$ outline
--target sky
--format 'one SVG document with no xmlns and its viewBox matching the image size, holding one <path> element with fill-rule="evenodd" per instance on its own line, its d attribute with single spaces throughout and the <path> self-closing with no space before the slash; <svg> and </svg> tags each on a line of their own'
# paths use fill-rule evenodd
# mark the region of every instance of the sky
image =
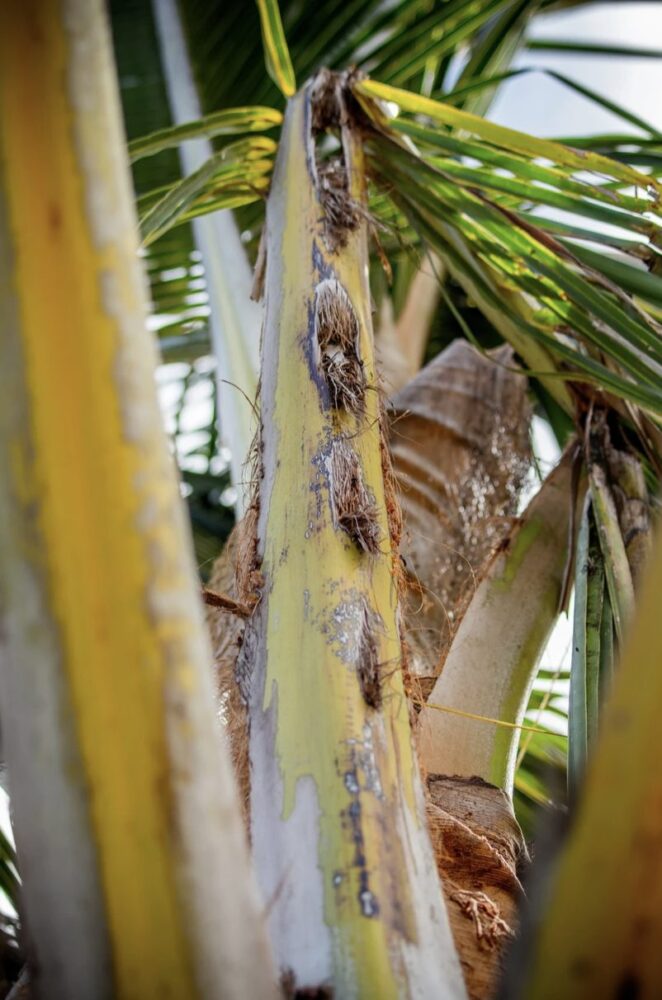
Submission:
<svg viewBox="0 0 662 1000">
<path fill-rule="evenodd" d="M 524 75 L 502 84 L 489 117 L 496 122 L 544 137 L 577 135 L 607 131 L 628 131 L 632 129 L 613 115 L 540 73 Z M 594 90 L 634 112 L 662 131 L 662 60 L 603 56 L 561 55 L 539 51 L 522 51 L 515 60 L 515 67 L 542 66 L 554 69 Z M 529 31 L 529 37 L 598 42 L 662 49 L 662 2 L 648 3 L 628 0 L 628 2 L 592 4 L 584 8 L 545 15 L 535 19 Z"/>
</svg>

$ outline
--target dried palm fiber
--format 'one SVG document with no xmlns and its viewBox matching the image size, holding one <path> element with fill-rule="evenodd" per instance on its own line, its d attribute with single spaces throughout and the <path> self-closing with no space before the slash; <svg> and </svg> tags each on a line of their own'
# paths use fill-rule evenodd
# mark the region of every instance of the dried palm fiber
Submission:
<svg viewBox="0 0 662 1000">
<path fill-rule="evenodd" d="M 523 895 L 518 873 L 528 858 L 521 831 L 514 817 L 510 800 L 504 792 L 481 780 L 429 775 L 427 813 L 431 836 L 444 891 L 454 938 L 471 1000 L 484 1000 L 494 995 L 499 980 L 504 952 L 515 932 L 518 905 Z"/>
<path fill-rule="evenodd" d="M 249 770 L 248 747 L 245 706 L 235 674 L 235 668 L 246 621 L 242 618 L 206 604 L 205 613 L 213 651 L 218 693 L 218 714 L 227 737 L 237 780 L 245 819 L 248 820 Z M 224 594 L 239 601 L 246 593 L 238 586 L 235 564 L 238 549 L 241 556 L 242 539 L 247 537 L 245 519 L 233 529 L 222 552 L 215 561 L 207 586 L 210 591 Z"/>
<path fill-rule="evenodd" d="M 364 485 L 360 462 L 358 456 L 347 442 L 341 440 L 333 444 L 329 464 L 329 469 L 331 488 L 331 501 L 336 524 L 365 552 L 374 553 L 378 551 L 380 538 L 376 507 L 374 499 Z"/>
<path fill-rule="evenodd" d="M 315 326 L 321 366 L 328 388 L 332 406 L 356 414 L 363 413 L 366 388 L 366 379 L 362 362 L 359 356 L 359 327 L 357 318 L 344 288 L 335 278 L 326 278 L 318 285 L 315 292 Z"/>
<path fill-rule="evenodd" d="M 345 246 L 349 234 L 359 226 L 362 216 L 360 208 L 352 199 L 349 190 L 349 180 L 344 158 L 344 150 L 333 155 L 324 156 L 318 143 L 315 152 L 315 167 L 317 192 L 321 207 L 324 237 L 328 250 L 334 251 Z M 312 110 L 312 129 L 315 136 L 323 136 L 330 130 L 338 130 L 347 124 L 346 83 L 349 75 L 340 75 L 322 68 L 316 75 L 314 80 L 311 106 Z"/>
<path fill-rule="evenodd" d="M 404 616 L 413 672 L 418 678 L 423 698 L 429 695 L 466 604 L 470 599 L 485 562 L 510 531 L 530 459 L 529 432 L 531 413 L 525 376 L 516 373 L 511 349 L 505 345 L 483 356 L 464 340 L 456 340 L 426 367 L 391 401 L 389 410 L 391 451 L 404 524 L 401 552 L 405 566 Z"/>
</svg>

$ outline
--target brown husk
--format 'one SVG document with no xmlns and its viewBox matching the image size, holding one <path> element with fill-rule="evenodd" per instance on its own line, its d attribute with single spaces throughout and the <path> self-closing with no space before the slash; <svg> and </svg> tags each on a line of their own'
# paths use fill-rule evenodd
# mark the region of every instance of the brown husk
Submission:
<svg viewBox="0 0 662 1000">
<path fill-rule="evenodd" d="M 242 618 L 225 613 L 209 605 L 205 605 L 205 614 L 213 651 L 218 698 L 218 714 L 228 741 L 245 818 L 248 826 L 248 804 L 250 788 L 248 746 L 247 715 L 245 703 L 235 676 L 235 667 L 244 632 L 245 622 Z M 245 594 L 245 583 L 238 584 L 238 578 L 248 579 L 253 571 L 255 527 L 253 514 L 247 514 L 243 521 L 235 526 L 221 554 L 215 562 L 209 581 L 209 589 L 226 594 L 237 600 Z M 248 572 L 244 562 L 248 558 Z"/>
<path fill-rule="evenodd" d="M 525 843 L 508 798 L 502 790 L 477 778 L 469 779 L 429 774 L 427 814 L 432 842 L 448 908 L 451 925 L 471 1000 L 486 1000 L 494 995 L 501 972 L 504 954 L 516 930 L 518 906 L 523 894 L 518 871 L 528 859 Z"/>
</svg>

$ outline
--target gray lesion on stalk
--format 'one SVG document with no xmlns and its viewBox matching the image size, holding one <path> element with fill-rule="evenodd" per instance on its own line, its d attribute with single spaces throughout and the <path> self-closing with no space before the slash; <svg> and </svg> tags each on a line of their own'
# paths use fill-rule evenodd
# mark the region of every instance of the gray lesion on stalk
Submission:
<svg viewBox="0 0 662 1000">
<path fill-rule="evenodd" d="M 357 899 L 362 915 L 368 918 L 379 918 L 381 911 L 380 903 L 372 887 L 371 878 L 373 874 L 367 862 L 364 829 L 364 795 L 374 790 L 361 783 L 362 761 L 357 752 L 355 746 L 350 746 L 349 751 L 349 766 L 343 773 L 343 783 L 349 797 L 349 804 L 342 810 L 341 820 L 353 843 L 354 853 L 351 866 L 356 872 L 358 880 L 358 888 Z M 334 886 L 337 891 L 342 891 L 343 872 L 337 871 L 334 875 Z"/>
<path fill-rule="evenodd" d="M 327 643 L 333 647 L 335 655 L 343 662 L 349 665 L 356 663 L 359 653 L 364 597 L 355 587 L 342 592 L 337 603 L 332 607 L 331 611 L 324 614 L 324 619 L 321 623 L 321 630 L 327 637 Z"/>
<path fill-rule="evenodd" d="M 382 703 L 381 676 L 377 637 L 385 629 L 381 616 L 370 607 L 364 595 L 353 588 L 344 592 L 340 601 L 334 606 L 330 618 L 322 624 L 322 631 L 328 635 L 327 642 L 333 647 L 335 655 L 344 663 L 355 668 L 362 696 L 366 704 L 373 708 L 379 708 Z"/>
<path fill-rule="evenodd" d="M 378 799 L 383 800 L 385 796 L 381 781 L 377 760 L 372 725 L 367 721 L 363 726 L 361 739 L 348 739 L 347 743 L 352 749 L 352 760 L 355 768 L 351 771 L 362 790 L 375 795 Z M 362 773 L 362 782 L 359 778 Z"/>
</svg>

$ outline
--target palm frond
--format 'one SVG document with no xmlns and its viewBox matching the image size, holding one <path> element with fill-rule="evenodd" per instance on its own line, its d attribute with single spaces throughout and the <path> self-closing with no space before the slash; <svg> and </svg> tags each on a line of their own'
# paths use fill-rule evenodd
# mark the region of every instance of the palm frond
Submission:
<svg viewBox="0 0 662 1000">
<path fill-rule="evenodd" d="M 172 122 L 150 0 L 133 0 L 129 3 L 112 0 L 109 9 L 125 127 L 130 148 L 134 149 L 133 179 L 137 198 L 159 190 L 162 195 L 182 179 L 177 148 L 170 143 Z M 185 337 L 192 334 L 200 354 L 206 353 L 208 340 L 198 336 L 206 329 L 208 313 L 205 279 L 190 225 L 182 225 L 160 239 L 145 253 L 143 261 L 149 282 L 153 313 L 159 318 L 155 326 L 166 337 Z M 195 121 L 190 127 L 196 131 L 201 123 Z M 230 127 L 231 120 L 225 117 L 224 128 Z M 212 117 L 212 125 L 219 123 Z"/>
<path fill-rule="evenodd" d="M 148 246 L 175 226 L 202 215 L 226 208 L 233 208 L 258 200 L 266 194 L 268 179 L 273 167 L 273 155 L 277 147 L 274 140 L 262 136 L 242 140 L 227 146 L 211 157 L 196 171 L 177 183 L 146 194 L 138 200 L 144 246 Z"/>
<path fill-rule="evenodd" d="M 472 43 L 469 56 L 454 87 L 454 91 L 463 90 L 463 94 L 458 99 L 462 108 L 475 114 L 485 114 L 488 109 L 501 81 L 508 76 L 510 66 L 522 42 L 525 30 L 532 16 L 536 13 L 539 6 L 529 0 L 519 0 L 507 7 L 484 27 Z M 476 82 L 488 81 L 485 86 L 474 87 Z"/>
<path fill-rule="evenodd" d="M 600 647 L 605 591 L 605 572 L 590 495 L 585 503 L 577 544 L 573 638 L 573 649 L 570 690 L 569 733 L 569 789 L 571 797 L 576 800 L 585 769 L 589 752 L 597 735 L 600 696 Z"/>
<path fill-rule="evenodd" d="M 129 158 L 133 164 L 138 160 L 179 146 L 182 142 L 203 137 L 209 139 L 224 136 L 264 131 L 282 125 L 282 113 L 276 109 L 264 107 L 247 107 L 245 108 L 234 108 L 204 116 L 202 119 L 177 126 L 170 126 L 129 142 L 128 148 Z"/>
<path fill-rule="evenodd" d="M 490 75 L 483 73 L 474 77 L 463 73 L 451 91 L 438 93 L 439 99 L 467 110 L 475 110 L 467 107 L 467 102 L 495 89 L 498 85 L 506 81 L 538 73 L 551 79 L 588 100 L 592 103 L 653 136 L 657 136 L 657 131 L 651 124 L 618 103 L 607 98 L 603 95 L 566 75 L 550 68 L 534 66 L 522 66 Z M 631 141 L 636 143 L 638 137 L 630 136 Z"/>
<path fill-rule="evenodd" d="M 352 65 L 385 81 L 420 90 L 424 75 L 440 86 L 451 57 L 468 45 L 476 51 L 474 66 L 495 66 L 504 59 L 499 33 L 514 43 L 521 24 L 540 8 L 540 0 L 435 0 L 400 0 L 387 6 L 377 0 L 356 0 L 340 6 L 335 0 L 323 0 L 315 6 L 315 16 L 296 0 L 280 0 L 282 21 L 296 79 L 304 80 L 322 66 L 341 71 Z M 182 7 L 206 110 L 229 107 L 239 103 L 263 103 L 276 106 L 283 100 L 274 82 L 264 76 L 260 19 L 256 5 L 224 2 L 220 0 L 184 0 Z M 237 44 L 237 26 L 241 25 L 241 44 Z"/>
<path fill-rule="evenodd" d="M 463 280 L 462 270 L 473 272 L 473 284 L 482 284 L 484 298 L 500 301 L 503 314 L 529 340 L 543 346 L 552 360 L 550 373 L 594 385 L 616 397 L 628 399 L 657 419 L 662 415 L 662 342 L 658 322 L 602 273 L 575 256 L 569 243 L 551 236 L 529 212 L 550 207 L 596 223 L 613 225 L 634 238 L 636 253 L 655 259 L 659 225 L 655 215 L 660 189 L 656 179 L 603 156 L 527 136 L 443 104 L 365 79 L 354 87 L 375 130 L 367 145 L 371 175 L 408 217 L 410 223 Z M 397 105 L 400 113 L 391 119 L 383 112 L 385 100 Z M 520 351 L 503 322 L 496 324 Z"/>
<path fill-rule="evenodd" d="M 540 39 L 527 39 L 526 46 L 529 50 L 551 52 L 558 54 L 637 58 L 647 58 L 658 59 L 662 58 L 662 49 L 628 45 L 622 45 L 584 41 L 575 41 L 564 39 L 538 38 Z"/>
<path fill-rule="evenodd" d="M 257 0 L 260 18 L 266 65 L 270 76 L 286 98 L 293 95 L 296 89 L 296 83 L 291 59 L 284 32 L 279 8 L 277 0 Z"/>
<path fill-rule="evenodd" d="M 6 898 L 12 908 L 17 911 L 19 903 L 20 882 L 15 849 L 3 830 L 0 828 L 0 891 Z"/>
</svg>

